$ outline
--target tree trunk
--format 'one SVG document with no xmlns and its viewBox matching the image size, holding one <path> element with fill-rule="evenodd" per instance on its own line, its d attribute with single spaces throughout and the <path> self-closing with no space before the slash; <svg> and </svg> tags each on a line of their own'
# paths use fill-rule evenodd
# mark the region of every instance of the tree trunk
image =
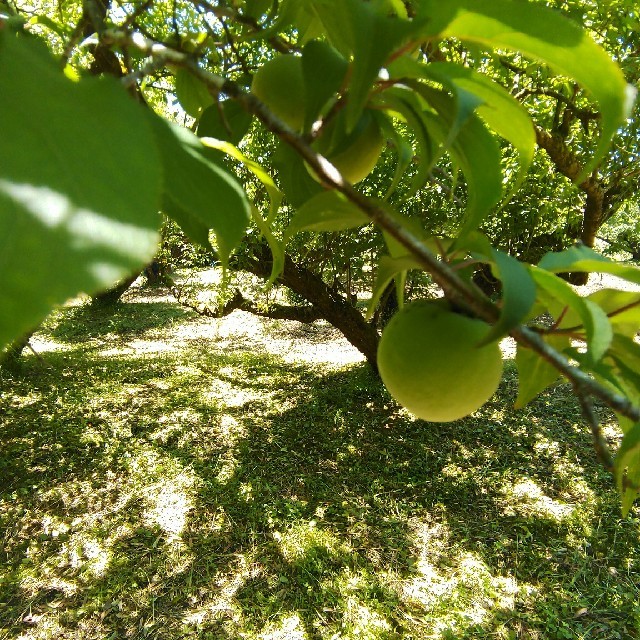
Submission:
<svg viewBox="0 0 640 640">
<path fill-rule="evenodd" d="M 319 276 L 302 266 L 297 264 L 287 254 L 283 272 L 277 281 L 301 296 L 314 306 L 319 315 L 340 331 L 351 344 L 363 354 L 373 369 L 377 372 L 377 351 L 379 335 L 374 326 L 366 321 L 361 313 L 343 297 L 331 289 Z M 262 278 L 268 278 L 271 272 L 272 257 L 268 247 L 261 245 L 247 261 L 242 260 L 242 266 L 252 273 Z"/>
<path fill-rule="evenodd" d="M 92 296 L 91 304 L 95 306 L 106 307 L 115 305 L 138 277 L 140 273 L 136 273 L 120 281 L 110 288 Z"/>
<path fill-rule="evenodd" d="M 0 368 L 14 368 L 17 364 L 21 356 L 23 351 L 29 343 L 31 337 L 37 329 L 37 326 L 27 332 L 23 335 L 12 342 L 0 355 Z"/>
</svg>

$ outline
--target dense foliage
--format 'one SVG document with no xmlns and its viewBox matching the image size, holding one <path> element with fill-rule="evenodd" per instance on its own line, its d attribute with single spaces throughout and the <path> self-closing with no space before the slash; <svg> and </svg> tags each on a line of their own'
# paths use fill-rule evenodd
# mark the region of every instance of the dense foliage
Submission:
<svg viewBox="0 0 640 640">
<path fill-rule="evenodd" d="M 640 294 L 609 289 L 583 299 L 557 274 L 607 272 L 640 285 L 640 269 L 605 258 L 592 249 L 600 227 L 634 196 L 631 181 L 637 170 L 637 120 L 633 116 L 633 92 L 626 80 L 637 80 L 637 42 L 629 27 L 635 11 L 628 2 L 607 3 L 606 12 L 591 3 L 558 3 L 559 13 L 539 2 L 457 0 L 444 3 L 427 0 L 302 0 L 226 2 L 42 3 L 36 7 L 9 0 L 0 21 L 0 118 L 7 123 L 0 143 L 0 217 L 3 268 L 0 274 L 0 345 L 21 338 L 56 305 L 81 291 L 95 293 L 144 266 L 157 252 L 161 213 L 177 223 L 192 241 L 212 251 L 223 266 L 248 265 L 271 283 L 281 281 L 310 301 L 375 364 L 378 332 L 351 304 L 352 273 L 373 272 L 367 318 L 374 317 L 392 282 L 402 305 L 408 273 L 426 274 L 443 291 L 453 311 L 486 322 L 483 344 L 511 335 L 518 341 L 519 407 L 525 405 L 562 375 L 572 383 L 603 465 L 615 474 L 626 513 L 640 489 L 640 347 L 634 339 L 640 323 Z M 614 461 L 592 407 L 595 396 L 616 412 L 624 438 Z M 495 281 L 493 300 L 476 285 L 478 273 Z M 568 239 L 581 239 L 581 245 L 545 254 L 547 248 L 565 248 Z M 535 322 L 545 314 L 552 322 Z"/>
</svg>

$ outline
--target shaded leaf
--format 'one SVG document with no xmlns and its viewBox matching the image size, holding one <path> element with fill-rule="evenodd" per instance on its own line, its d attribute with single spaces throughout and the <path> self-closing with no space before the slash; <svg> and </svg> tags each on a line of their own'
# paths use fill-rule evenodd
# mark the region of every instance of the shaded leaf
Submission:
<svg viewBox="0 0 640 640">
<path fill-rule="evenodd" d="M 519 410 L 557 380 L 560 374 L 557 369 L 535 351 L 518 343 L 515 362 L 518 370 L 518 395 L 514 407 Z M 562 351 L 570 345 L 570 338 L 566 336 L 552 336 L 545 336 L 544 342 L 558 351 Z"/>
<path fill-rule="evenodd" d="M 492 248 L 491 260 L 495 267 L 496 275 L 502 283 L 502 304 L 499 319 L 492 327 L 482 344 L 486 344 L 507 335 L 512 329 L 523 321 L 528 315 L 535 302 L 536 296 L 536 288 L 535 283 L 525 265 L 509 255 Z"/>
<path fill-rule="evenodd" d="M 239 149 L 229 142 L 212 138 L 206 137 L 201 139 L 203 144 L 206 146 L 220 151 L 239 161 L 261 181 L 267 191 L 270 201 L 269 221 L 276 215 L 282 200 L 283 195 L 268 172 L 259 164 L 246 156 Z"/>
<path fill-rule="evenodd" d="M 203 111 L 198 123 L 197 132 L 198 137 L 209 137 L 230 142 L 235 145 L 239 143 L 248 131 L 252 121 L 252 115 L 247 112 L 236 102 L 232 100 L 226 100 L 212 104 Z"/>
<path fill-rule="evenodd" d="M 328 231 L 340 231 L 364 225 L 371 222 L 370 218 L 355 205 L 346 199 L 344 195 L 336 191 L 324 191 L 309 200 L 296 211 L 285 232 L 284 239 L 286 244 L 290 238 L 298 232 L 305 231 L 323 232 Z"/>
<path fill-rule="evenodd" d="M 150 115 L 149 120 L 152 124 L 165 169 L 165 182 L 164 197 L 167 213 L 175 212 L 177 207 L 197 220 L 200 224 L 212 229 L 215 235 L 218 254 L 222 264 L 226 266 L 231 251 L 238 245 L 245 233 L 250 213 L 249 203 L 242 187 L 228 171 L 205 156 L 206 150 L 199 138 L 188 130 L 154 116 Z"/>
<path fill-rule="evenodd" d="M 326 104 L 340 90 L 348 68 L 348 64 L 338 51 L 326 42 L 314 40 L 305 45 L 302 57 L 302 65 L 304 81 L 305 105 L 305 131 L 310 129 L 312 125 L 321 113 Z"/>
<path fill-rule="evenodd" d="M 143 266 L 157 250 L 161 183 L 161 168 L 154 139 L 141 108 L 130 99 L 123 87 L 114 80 L 85 78 L 76 83 L 65 77 L 55 61 L 38 41 L 0 31 L 0 122 L 4 123 L 0 139 L 0 345 L 8 343 L 39 323 L 54 306 L 81 292 L 93 293 L 108 287 Z"/>
<path fill-rule="evenodd" d="M 283 243 L 274 235 L 268 223 L 256 208 L 252 206 L 251 211 L 253 220 L 260 232 L 266 240 L 272 254 L 273 259 L 272 270 L 269 278 L 264 288 L 268 289 L 273 285 L 284 269 L 285 257 L 285 252 Z"/>
<path fill-rule="evenodd" d="M 213 104 L 214 99 L 205 84 L 188 70 L 181 67 L 175 72 L 175 90 L 177 99 L 185 112 L 194 118 L 199 118 L 205 108 Z"/>
<path fill-rule="evenodd" d="M 395 278 L 403 274 L 412 269 L 422 269 L 422 267 L 411 255 L 404 255 L 400 257 L 392 257 L 384 254 L 379 260 L 378 267 L 370 301 L 367 308 L 366 319 L 370 320 L 381 297 L 390 282 Z"/>
</svg>

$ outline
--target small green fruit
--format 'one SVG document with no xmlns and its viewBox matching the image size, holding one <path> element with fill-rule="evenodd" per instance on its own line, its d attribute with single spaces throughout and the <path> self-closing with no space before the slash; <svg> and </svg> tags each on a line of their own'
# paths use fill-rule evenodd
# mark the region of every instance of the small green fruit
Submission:
<svg viewBox="0 0 640 640">
<path fill-rule="evenodd" d="M 341 112 L 322 134 L 314 146 L 318 152 L 327 158 L 338 170 L 345 179 L 353 184 L 359 182 L 369 175 L 377 163 L 384 145 L 384 138 L 379 125 L 373 113 L 369 110 L 365 110 L 353 131 L 346 134 L 344 112 Z M 310 175 L 317 179 L 315 173 L 309 168 Z"/>
<path fill-rule="evenodd" d="M 483 321 L 467 317 L 451 311 L 444 301 L 416 301 L 407 305 L 394 316 L 384 330 L 378 349 L 378 366 L 382 380 L 393 397 L 410 412 L 420 419 L 437 422 L 453 421 L 471 414 L 484 404 L 495 392 L 501 379 L 503 364 L 499 346 L 496 341 L 480 347 L 476 346 L 487 333 L 489 327 Z"/>
<path fill-rule="evenodd" d="M 296 131 L 302 131 L 304 124 L 305 107 L 304 88 L 304 82 L 301 58 L 293 55 L 281 55 L 265 63 L 254 75 L 251 87 L 252 93 L 269 107 L 272 112 Z"/>
</svg>

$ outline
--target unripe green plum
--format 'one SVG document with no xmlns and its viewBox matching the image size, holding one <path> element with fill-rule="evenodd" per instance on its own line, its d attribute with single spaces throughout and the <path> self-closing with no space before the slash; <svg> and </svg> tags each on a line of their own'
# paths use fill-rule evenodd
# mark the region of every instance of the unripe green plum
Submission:
<svg viewBox="0 0 640 640">
<path fill-rule="evenodd" d="M 280 55 L 264 64 L 255 74 L 251 86 L 251 91 L 259 99 L 279 118 L 296 131 L 302 131 L 304 124 L 305 107 L 304 82 L 301 57 L 291 55 Z"/>
<path fill-rule="evenodd" d="M 384 330 L 378 347 L 378 365 L 381 378 L 392 396 L 411 413 L 421 419 L 437 422 L 453 421 L 469 415 L 479 408 L 495 393 L 500 381 L 503 367 L 501 351 L 497 342 L 477 346 L 490 329 L 486 323 L 451 311 L 446 301 L 423 301 L 410 302 L 394 316 Z"/>
<path fill-rule="evenodd" d="M 353 184 L 359 182 L 369 175 L 377 163 L 384 145 L 384 138 L 380 127 L 372 111 L 365 110 L 353 131 L 346 133 L 345 128 L 344 113 L 340 113 L 321 135 L 314 145 L 315 149 L 335 166 L 344 178 Z M 307 167 L 313 178 L 317 179 L 314 171 Z"/>
</svg>

